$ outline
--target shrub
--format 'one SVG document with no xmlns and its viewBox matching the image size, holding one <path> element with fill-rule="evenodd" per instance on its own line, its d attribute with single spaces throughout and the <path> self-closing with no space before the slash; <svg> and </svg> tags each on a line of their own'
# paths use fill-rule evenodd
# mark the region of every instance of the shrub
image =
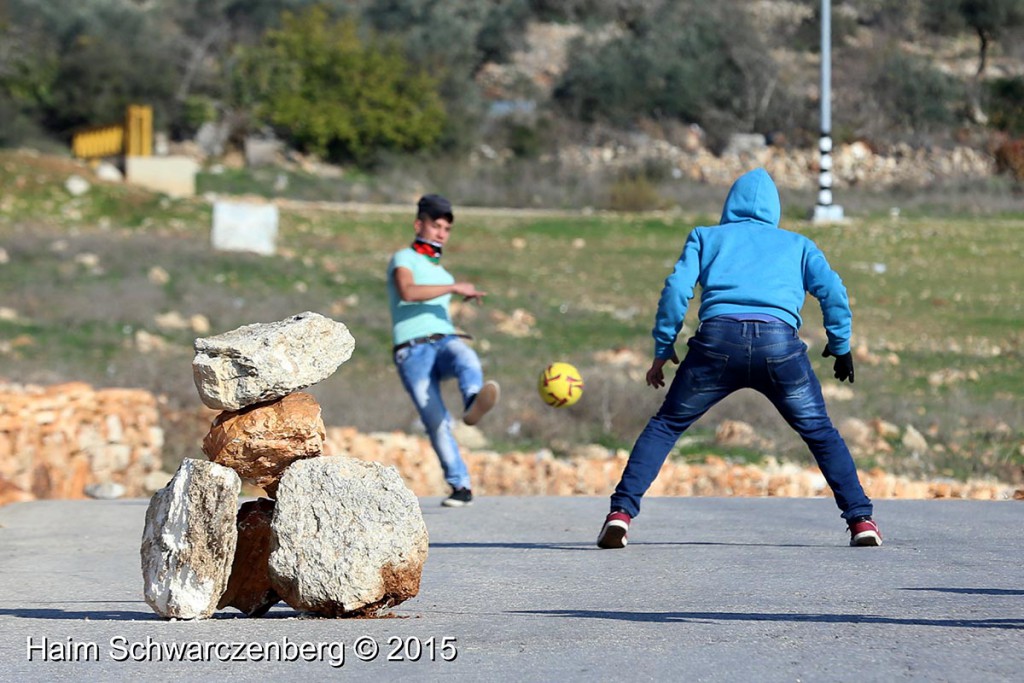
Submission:
<svg viewBox="0 0 1024 683">
<path fill-rule="evenodd" d="M 869 75 L 870 89 L 877 105 L 887 118 L 891 127 L 910 132 L 924 133 L 954 122 L 953 103 L 960 95 L 958 87 L 953 79 L 940 72 L 922 59 L 908 55 L 894 49 L 887 52 L 874 65 L 873 72 Z"/>
<path fill-rule="evenodd" d="M 561 82 L 554 92 L 555 100 L 574 117 L 584 121 L 606 120 L 616 124 L 629 124 L 642 115 L 655 119 L 667 117 L 700 122 L 706 109 L 729 104 L 741 86 L 742 77 L 734 63 L 729 59 L 724 37 L 718 27 L 697 17 L 683 29 L 663 37 L 658 29 L 653 36 L 627 35 L 602 45 L 590 46 L 578 41 L 573 49 L 569 64 Z"/>
<path fill-rule="evenodd" d="M 434 146 L 441 133 L 445 115 L 436 80 L 425 72 L 413 69 L 394 43 L 376 41 L 363 44 L 353 19 L 330 21 L 325 8 L 316 6 L 299 15 L 285 14 L 282 29 L 268 31 L 260 45 L 243 53 L 240 84 L 241 100 L 252 99 L 257 115 L 269 122 L 301 148 L 335 160 L 369 164 L 382 151 L 415 151 Z"/>
<path fill-rule="evenodd" d="M 777 69 L 756 31 L 750 25 L 740 3 L 663 2 L 648 13 L 632 17 L 621 34 L 603 42 L 582 38 L 575 40 L 567 68 L 553 94 L 556 104 L 571 117 L 586 122 L 607 122 L 618 126 L 635 124 L 639 119 L 662 120 L 671 119 L 698 123 L 710 134 L 726 135 L 720 128 L 751 130 L 765 110 L 765 102 L 772 101 L 772 89 L 778 84 Z"/>
<path fill-rule="evenodd" d="M 664 202 L 659 193 L 656 184 L 644 174 L 627 172 L 612 184 L 608 192 L 608 208 L 615 211 L 634 212 L 663 208 Z"/>
</svg>

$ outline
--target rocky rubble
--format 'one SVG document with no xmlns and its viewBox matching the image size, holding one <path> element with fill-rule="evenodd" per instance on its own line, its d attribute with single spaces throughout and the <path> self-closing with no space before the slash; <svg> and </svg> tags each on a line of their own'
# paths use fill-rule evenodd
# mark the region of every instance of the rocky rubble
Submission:
<svg viewBox="0 0 1024 683">
<path fill-rule="evenodd" d="M 255 618 L 282 599 L 295 609 L 331 617 L 376 614 L 417 594 L 428 547 L 427 532 L 417 500 L 394 468 L 339 455 L 322 458 L 325 433 L 320 407 L 312 395 L 296 391 L 327 378 L 352 355 L 355 343 L 345 325 L 309 312 L 279 322 L 251 325 L 195 343 L 194 375 L 202 403 L 210 407 L 232 407 L 216 416 L 202 446 L 210 461 L 186 459 L 169 485 L 154 496 L 148 512 L 141 551 L 146 601 L 162 617 L 196 619 L 210 617 L 216 608 L 233 607 Z M 264 489 L 272 497 L 238 506 L 238 491 L 242 480 Z M 226 482 L 233 482 L 233 496 L 226 493 Z"/>
<path fill-rule="evenodd" d="M 44 498 L 83 498 L 87 488 L 97 496 L 115 482 L 128 497 L 148 495 L 164 485 L 171 476 L 158 470 L 163 432 L 159 427 L 158 400 L 144 390 L 95 390 L 81 383 L 43 387 L 0 386 L 0 505 Z M 292 459 L 340 454 L 395 466 L 408 486 L 419 496 L 445 495 L 448 490 L 427 439 L 403 433 L 362 433 L 350 427 L 323 428 L 318 408 L 295 392 L 284 404 L 301 403 L 306 408 L 289 412 L 273 402 L 219 415 L 203 407 L 194 418 L 211 425 L 204 450 L 213 461 L 241 470 L 252 485 L 271 489 Z M 489 495 L 609 495 L 627 454 L 597 446 L 577 447 L 568 459 L 556 458 L 547 452 L 499 454 L 487 451 L 486 441 L 474 431 L 457 434 L 480 492 Z M 702 463 L 666 463 L 671 476 L 657 479 L 652 495 L 823 495 L 818 470 L 783 464 L 733 465 L 717 457 Z M 861 472 L 871 495 L 877 498 L 1024 498 L 1024 490 L 994 481 L 917 481 L 875 469 Z M 919 430 L 878 419 L 864 420 L 850 418 L 837 425 L 858 461 L 891 454 L 895 443 L 922 453 L 937 450 Z M 753 450 L 765 445 L 747 425 L 723 422 L 715 441 L 720 445 L 745 445 Z M 112 470 L 103 464 L 122 460 L 127 452 L 130 465 Z"/>
</svg>

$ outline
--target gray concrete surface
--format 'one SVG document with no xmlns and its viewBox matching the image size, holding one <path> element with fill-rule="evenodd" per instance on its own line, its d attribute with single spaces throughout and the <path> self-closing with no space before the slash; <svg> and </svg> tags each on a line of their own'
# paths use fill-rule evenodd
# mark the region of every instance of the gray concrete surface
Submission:
<svg viewBox="0 0 1024 683">
<path fill-rule="evenodd" d="M 887 540 L 882 548 L 851 548 L 831 500 L 652 498 L 633 526 L 629 548 L 601 551 L 592 545 L 607 506 L 605 499 L 493 497 L 464 509 L 442 509 L 435 498 L 422 501 L 432 544 L 419 596 L 396 609 L 394 619 L 336 620 L 308 618 L 280 605 L 260 620 L 229 611 L 202 622 L 166 622 L 156 617 L 142 599 L 139 546 L 147 501 L 48 501 L 0 508 L 0 681 L 251 680 L 338 677 L 359 680 L 486 680 L 889 681 L 1024 681 L 1024 544 L 1020 541 L 1024 503 L 955 501 L 880 501 L 875 512 Z M 184 648 L 178 655 L 206 661 L 169 661 L 166 650 Z"/>
</svg>

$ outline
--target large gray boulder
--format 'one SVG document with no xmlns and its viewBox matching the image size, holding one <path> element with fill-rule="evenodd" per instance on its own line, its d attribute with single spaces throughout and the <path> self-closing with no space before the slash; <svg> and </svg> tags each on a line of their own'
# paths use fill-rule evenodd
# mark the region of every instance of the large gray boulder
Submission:
<svg viewBox="0 0 1024 683">
<path fill-rule="evenodd" d="M 141 548 L 141 560 L 145 599 L 155 612 L 165 618 L 192 619 L 208 618 L 215 610 L 227 584 L 237 543 L 236 517 L 241 480 L 232 469 L 207 461 L 185 458 L 170 483 L 152 497 L 146 516 Z"/>
<path fill-rule="evenodd" d="M 316 313 L 307 311 L 278 322 L 247 325 L 216 336 L 196 339 L 194 343 L 195 355 L 192 365 L 194 381 L 202 401 L 208 407 L 219 410 L 236 411 L 253 404 L 275 400 L 326 379 L 352 355 L 355 345 L 354 339 L 346 326 Z"/>
<path fill-rule="evenodd" d="M 333 617 L 377 613 L 417 595 L 428 548 L 428 533 L 416 498 L 394 468 L 341 455 L 296 461 L 285 472 L 277 491 L 277 501 L 272 525 L 273 549 L 269 560 L 270 578 L 275 591 L 294 609 Z"/>
</svg>

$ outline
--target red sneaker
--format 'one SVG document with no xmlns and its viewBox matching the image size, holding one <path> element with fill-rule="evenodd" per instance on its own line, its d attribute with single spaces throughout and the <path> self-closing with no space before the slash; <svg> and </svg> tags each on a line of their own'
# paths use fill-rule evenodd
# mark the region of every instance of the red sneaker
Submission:
<svg viewBox="0 0 1024 683">
<path fill-rule="evenodd" d="M 613 511 L 607 516 L 598 538 L 597 543 L 598 547 L 605 549 L 615 549 L 624 548 L 628 542 L 627 533 L 631 518 L 627 513 L 620 511 Z"/>
<path fill-rule="evenodd" d="M 860 517 L 851 521 L 848 526 L 851 535 L 850 546 L 882 546 L 882 536 L 876 523 L 869 517 Z"/>
</svg>

